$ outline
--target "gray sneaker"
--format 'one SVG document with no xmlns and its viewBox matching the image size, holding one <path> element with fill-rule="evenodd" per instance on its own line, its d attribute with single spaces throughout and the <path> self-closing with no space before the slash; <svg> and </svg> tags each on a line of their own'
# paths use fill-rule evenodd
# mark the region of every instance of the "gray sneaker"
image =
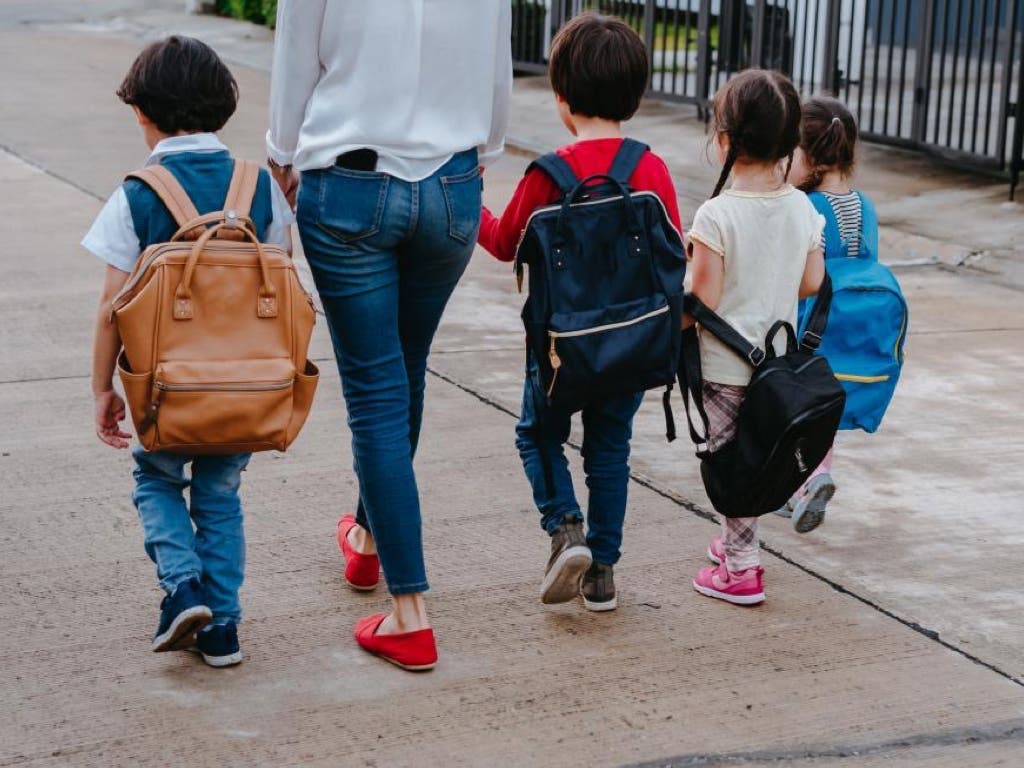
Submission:
<svg viewBox="0 0 1024 768">
<path fill-rule="evenodd" d="M 586 609 L 597 612 L 614 610 L 617 606 L 617 602 L 613 571 L 614 566 L 593 562 L 583 577 L 580 591 Z"/>
<path fill-rule="evenodd" d="M 592 555 L 586 544 L 582 521 L 568 516 L 551 537 L 551 554 L 541 587 L 541 599 L 544 604 L 564 603 L 572 600 L 579 594 L 580 580 L 592 561 Z"/>
<path fill-rule="evenodd" d="M 820 526 L 824 519 L 827 505 L 836 491 L 836 485 L 828 472 L 813 477 L 808 483 L 805 495 L 794 504 L 791 519 L 793 527 L 797 532 L 802 534 L 810 532 Z"/>
<path fill-rule="evenodd" d="M 774 514 L 787 519 L 792 518 L 794 506 L 797 502 L 797 498 L 795 495 L 789 499 L 784 506 L 772 512 Z"/>
</svg>

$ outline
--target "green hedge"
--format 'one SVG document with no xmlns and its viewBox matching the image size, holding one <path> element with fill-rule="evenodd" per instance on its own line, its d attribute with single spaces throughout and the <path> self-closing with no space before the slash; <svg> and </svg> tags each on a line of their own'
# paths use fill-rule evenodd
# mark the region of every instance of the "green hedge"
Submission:
<svg viewBox="0 0 1024 768">
<path fill-rule="evenodd" d="M 222 14 L 273 27 L 275 23 L 277 0 L 217 0 L 217 11 Z"/>
</svg>

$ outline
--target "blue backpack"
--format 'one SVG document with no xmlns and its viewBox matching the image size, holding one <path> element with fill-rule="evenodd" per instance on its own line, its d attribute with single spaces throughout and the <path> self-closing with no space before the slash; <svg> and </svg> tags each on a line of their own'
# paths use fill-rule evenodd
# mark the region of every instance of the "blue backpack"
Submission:
<svg viewBox="0 0 1024 768">
<path fill-rule="evenodd" d="M 668 438 L 675 438 L 668 398 L 679 364 L 685 256 L 681 235 L 672 224 L 662 201 L 651 191 L 632 191 L 627 184 L 648 146 L 626 138 L 607 173 L 579 179 L 565 160 L 553 153 L 540 157 L 531 164 L 551 178 L 562 193 L 560 202 L 537 209 L 529 218 L 516 252 L 515 270 L 521 286 L 524 264 L 529 266 L 529 293 L 522 312 L 529 351 L 536 359 L 548 402 L 568 411 L 581 410 L 589 402 L 666 386 L 664 400 Z"/>
<path fill-rule="evenodd" d="M 871 202 L 861 194 L 862 225 L 860 249 L 857 257 L 848 256 L 849 241 L 841 238 L 837 219 L 828 198 L 820 192 L 810 192 L 809 198 L 817 211 L 825 217 L 825 264 L 832 281 L 833 298 L 827 327 L 818 352 L 825 356 L 847 393 L 846 404 L 839 429 L 861 429 L 872 433 L 878 428 L 892 397 L 900 375 L 904 359 L 903 349 L 908 327 L 908 308 L 900 287 L 891 270 L 878 262 L 878 230 L 877 215 Z M 808 300 L 801 303 L 800 326 L 802 332 L 807 324 Z"/>
</svg>

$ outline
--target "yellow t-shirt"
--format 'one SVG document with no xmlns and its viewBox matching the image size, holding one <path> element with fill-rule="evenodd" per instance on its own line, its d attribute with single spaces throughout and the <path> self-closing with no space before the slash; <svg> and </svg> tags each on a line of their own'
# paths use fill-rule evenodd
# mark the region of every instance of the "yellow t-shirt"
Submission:
<svg viewBox="0 0 1024 768">
<path fill-rule="evenodd" d="M 697 211 L 689 236 L 724 258 L 723 292 L 717 313 L 752 344 L 763 349 L 767 332 L 776 320 L 786 320 L 796 325 L 799 288 L 805 268 L 808 254 L 821 246 L 825 221 L 804 194 L 789 184 L 774 192 L 755 193 L 727 190 L 718 197 L 705 202 Z M 746 386 L 753 372 L 750 365 L 709 333 L 700 333 L 700 351 L 704 379 L 715 383 Z M 776 337 L 776 349 L 781 352 L 786 348 L 784 334 Z"/>
</svg>

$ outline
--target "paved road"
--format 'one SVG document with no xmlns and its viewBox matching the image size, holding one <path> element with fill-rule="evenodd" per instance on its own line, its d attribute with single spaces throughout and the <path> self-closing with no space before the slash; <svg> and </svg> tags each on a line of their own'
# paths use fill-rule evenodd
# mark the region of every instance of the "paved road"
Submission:
<svg viewBox="0 0 1024 768">
<path fill-rule="evenodd" d="M 5 492 L 0 502 L 0 670 L 0 765 L 153 765 L 187 761 L 196 765 L 579 765 L 583 764 L 1012 766 L 1024 748 L 1024 693 L 1022 685 L 1020 593 L 1011 577 L 1019 563 L 1020 431 L 1009 386 L 1021 376 L 1019 293 L 934 269 L 903 273 L 916 317 L 907 376 L 886 431 L 870 441 L 852 435 L 841 444 L 844 490 L 820 535 L 800 538 L 769 520 L 769 601 L 763 608 L 741 611 L 700 598 L 687 585 L 711 528 L 685 445 L 664 446 L 654 404 L 642 411 L 621 580 L 622 608 L 610 616 L 586 615 L 576 606 L 545 608 L 535 598 L 546 549 L 511 445 L 522 345 L 508 272 L 481 254 L 460 287 L 435 349 L 424 445 L 418 468 L 425 504 L 427 554 L 443 663 L 431 675 L 408 676 L 359 652 L 349 637 L 354 618 L 385 606 L 383 595 L 353 596 L 341 584 L 332 527 L 355 496 L 339 386 L 329 364 L 307 430 L 288 455 L 261 454 L 245 478 L 250 552 L 243 639 L 249 659 L 238 669 L 216 672 L 186 656 L 149 654 L 146 642 L 159 600 L 131 506 L 127 457 L 104 448 L 92 436 L 87 392 L 89 327 L 101 269 L 76 243 L 111 187 L 146 154 L 125 109 L 110 95 L 155 17 L 130 15 L 113 24 L 71 18 L 65 3 L 8 4 L 0 17 L 0 189 L 0 263 L 6 322 L 0 326 L 0 462 Z M 244 99 L 225 138 L 241 154 L 259 158 L 267 90 L 264 35 L 216 22 L 205 35 L 250 67 L 235 66 Z M 488 173 L 488 198 L 499 206 L 523 167 L 513 156 Z M 313 344 L 315 358 L 330 363 L 322 325 Z M 125 1 L 104 5 L 114 13 L 157 4 Z M 957 375 L 951 375 L 950 339 L 956 339 Z M 939 643 L 905 622 L 939 631 Z M 28 11 L 47 25 L 18 24 Z"/>
</svg>

